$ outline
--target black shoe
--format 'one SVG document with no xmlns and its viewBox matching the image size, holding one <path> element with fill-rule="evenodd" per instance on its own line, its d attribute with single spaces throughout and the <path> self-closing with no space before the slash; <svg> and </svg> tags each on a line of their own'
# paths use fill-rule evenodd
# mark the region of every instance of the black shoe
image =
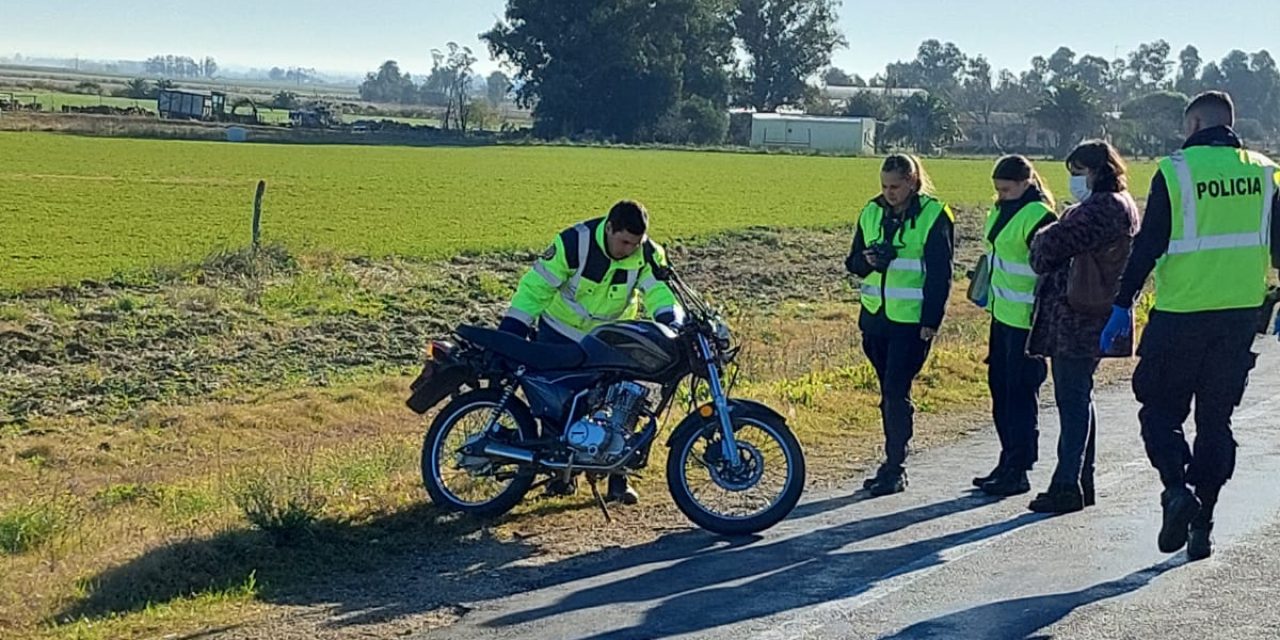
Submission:
<svg viewBox="0 0 1280 640">
<path fill-rule="evenodd" d="M 864 490 L 869 490 L 876 484 L 886 477 L 893 474 L 893 472 L 890 468 L 887 463 L 880 465 L 874 475 L 864 480 L 863 487 Z"/>
<path fill-rule="evenodd" d="M 562 478 L 556 477 L 548 482 L 543 495 L 546 497 L 566 497 L 574 495 L 577 489 L 576 477 L 566 481 Z"/>
<path fill-rule="evenodd" d="M 638 503 L 638 493 L 632 488 L 628 486 L 628 481 L 626 476 L 615 475 L 609 477 L 608 488 L 605 498 L 606 503 L 618 502 L 624 505 L 633 505 Z"/>
<path fill-rule="evenodd" d="M 1183 547 L 1187 542 L 1189 525 L 1200 509 L 1199 501 L 1186 487 L 1178 487 L 1165 490 L 1162 494 L 1161 501 L 1163 512 L 1162 525 L 1158 538 L 1158 547 L 1162 553 L 1174 553 Z"/>
<path fill-rule="evenodd" d="M 1213 523 L 1193 522 L 1190 526 L 1186 546 L 1187 556 L 1192 562 L 1209 558 L 1212 554 L 1213 541 L 1212 534 Z"/>
<path fill-rule="evenodd" d="M 972 478 L 972 485 L 976 488 L 980 488 L 987 483 L 997 479 L 1006 472 L 1001 466 L 997 465 L 991 472 L 984 476 L 980 476 Z"/>
<path fill-rule="evenodd" d="M 1028 507 L 1030 511 L 1038 513 L 1059 514 L 1071 513 L 1083 510 L 1084 506 L 1084 497 L 1081 491 L 1072 486 L 1051 486 L 1048 491 L 1037 495 L 1031 502 Z"/>
<path fill-rule="evenodd" d="M 993 480 L 983 484 L 980 488 L 984 493 L 995 496 L 1007 497 L 1026 493 L 1030 491 L 1030 486 L 1026 471 L 1008 471 L 1003 475 Z"/>
<path fill-rule="evenodd" d="M 876 479 L 868 488 L 872 497 L 881 497 L 903 492 L 908 485 L 907 473 L 903 469 L 900 473 L 889 473 Z"/>
</svg>

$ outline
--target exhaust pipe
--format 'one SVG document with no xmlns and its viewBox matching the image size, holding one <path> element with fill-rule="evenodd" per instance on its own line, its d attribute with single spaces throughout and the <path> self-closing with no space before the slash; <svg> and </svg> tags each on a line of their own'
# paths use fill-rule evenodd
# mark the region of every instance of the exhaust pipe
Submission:
<svg viewBox="0 0 1280 640">
<path fill-rule="evenodd" d="M 482 452 L 487 455 L 495 456 L 514 460 L 525 463 L 533 463 L 535 458 L 534 453 L 525 449 L 497 443 L 488 443 Z"/>
</svg>

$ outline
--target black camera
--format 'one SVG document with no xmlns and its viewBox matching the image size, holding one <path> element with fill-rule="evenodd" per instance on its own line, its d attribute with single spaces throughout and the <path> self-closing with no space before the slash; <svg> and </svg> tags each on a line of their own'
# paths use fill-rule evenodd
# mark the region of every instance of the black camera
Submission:
<svg viewBox="0 0 1280 640">
<path fill-rule="evenodd" d="M 867 248 L 875 257 L 875 262 L 877 266 L 883 269 L 893 260 L 897 258 L 898 254 L 897 248 L 891 243 L 882 241 L 873 243 Z"/>
</svg>

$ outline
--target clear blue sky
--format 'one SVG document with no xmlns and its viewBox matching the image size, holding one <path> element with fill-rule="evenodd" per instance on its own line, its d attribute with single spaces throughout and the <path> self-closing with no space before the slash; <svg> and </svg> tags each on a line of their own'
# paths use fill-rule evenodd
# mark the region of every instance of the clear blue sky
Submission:
<svg viewBox="0 0 1280 640">
<path fill-rule="evenodd" d="M 485 71 L 496 67 L 476 36 L 491 26 L 506 6 L 504 0 L 323 0 L 289 1 L 231 0 L 204 1 L 146 0 L 0 0 L 0 55 L 45 55 L 140 59 L 156 54 L 213 55 L 225 66 L 299 66 L 356 73 L 375 68 L 384 59 L 397 59 L 409 71 L 420 72 L 429 66 L 429 51 L 451 40 L 474 47 Z M 984 53 L 996 68 L 1024 69 L 1033 55 L 1047 55 L 1060 45 L 1112 59 L 1147 41 L 1163 38 L 1173 46 L 1174 56 L 1186 43 L 1195 43 L 1206 60 L 1218 60 L 1233 47 L 1252 52 L 1265 47 L 1280 58 L 1280 18 L 1275 0 L 1134 0 L 1124 1 L 1084 0 L 1052 2 L 1041 0 L 845 0 L 840 21 L 850 45 L 835 55 L 836 66 L 870 77 L 891 61 L 911 58 L 919 42 L 930 37 L 957 43 L 966 54 Z M 1203 7 L 1220 8 L 1221 16 Z"/>
</svg>

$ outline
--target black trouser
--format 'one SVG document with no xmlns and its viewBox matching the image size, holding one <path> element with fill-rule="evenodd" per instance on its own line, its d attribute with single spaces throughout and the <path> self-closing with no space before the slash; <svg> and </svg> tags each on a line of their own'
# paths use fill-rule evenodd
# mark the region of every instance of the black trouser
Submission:
<svg viewBox="0 0 1280 640">
<path fill-rule="evenodd" d="M 1167 314 L 1153 313 L 1139 350 L 1141 358 L 1133 376 L 1133 388 L 1137 399 L 1142 405 L 1139 416 L 1147 454 L 1166 488 L 1194 486 L 1207 514 L 1211 514 L 1221 488 L 1234 472 L 1237 445 L 1232 434 L 1232 413 L 1241 400 L 1257 356 L 1251 351 L 1255 330 L 1247 313 L 1238 320 L 1233 316 L 1206 316 L 1207 322 L 1197 323 L 1194 331 L 1188 331 L 1188 316 L 1172 317 Z M 1182 428 L 1191 411 L 1194 399 L 1196 435 L 1193 449 L 1189 447 Z"/>
<path fill-rule="evenodd" d="M 990 333 L 988 363 L 988 378 L 993 408 L 993 417 L 1001 445 L 1000 467 L 1014 471 L 1029 471 L 1038 459 L 1038 415 L 1039 391 L 1047 376 L 1047 364 L 1043 359 L 1033 358 L 1025 354 L 1029 330 L 1015 328 L 993 320 Z"/>
<path fill-rule="evenodd" d="M 1060 432 L 1057 449 L 1058 461 L 1050 484 L 1060 487 L 1073 487 L 1078 490 L 1085 486 L 1093 486 L 1096 449 L 1096 415 L 1093 398 L 1094 376 L 1100 361 L 1093 357 L 1077 358 L 1053 357 L 1051 361 L 1055 397 L 1060 419 Z"/>
<path fill-rule="evenodd" d="M 931 349 L 931 342 L 920 339 L 917 335 L 895 335 L 891 336 L 864 334 L 862 342 L 864 351 L 876 372 L 881 391 L 880 407 L 885 438 L 886 460 L 884 470 L 891 473 L 901 473 L 906 460 L 909 443 L 913 435 L 914 405 L 910 396 L 913 380 L 921 370 Z"/>
<path fill-rule="evenodd" d="M 562 334 L 551 327 L 545 322 L 539 320 L 535 341 L 553 344 L 576 344 L 576 341 L 569 337 Z M 625 474 L 610 474 L 609 479 L 609 492 L 615 492 L 625 490 L 627 483 L 627 478 Z"/>
</svg>

